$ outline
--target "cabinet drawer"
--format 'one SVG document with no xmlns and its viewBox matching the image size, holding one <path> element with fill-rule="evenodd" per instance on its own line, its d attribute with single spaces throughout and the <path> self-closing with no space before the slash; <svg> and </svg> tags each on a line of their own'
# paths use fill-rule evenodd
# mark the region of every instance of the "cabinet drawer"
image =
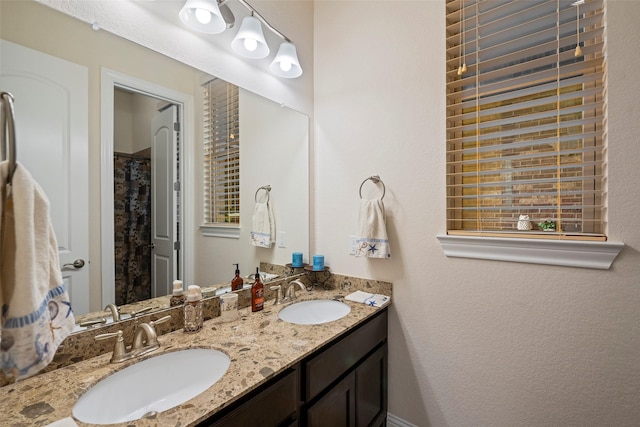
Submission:
<svg viewBox="0 0 640 427">
<path fill-rule="evenodd" d="M 313 398 L 335 380 L 354 366 L 370 351 L 387 337 L 387 311 L 386 309 L 378 315 L 356 329 L 343 338 L 308 361 L 304 363 L 305 375 L 305 400 L 307 401 Z"/>
<path fill-rule="evenodd" d="M 255 426 L 265 427 L 297 425 L 297 418 L 299 381 L 298 370 L 294 369 L 261 392 L 215 422 L 202 423 L 201 426 L 222 427 Z"/>
</svg>

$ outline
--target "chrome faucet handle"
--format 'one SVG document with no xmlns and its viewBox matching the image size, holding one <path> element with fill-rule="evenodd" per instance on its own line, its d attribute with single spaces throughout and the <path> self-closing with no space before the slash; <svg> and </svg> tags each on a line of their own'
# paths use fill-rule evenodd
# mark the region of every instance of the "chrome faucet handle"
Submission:
<svg viewBox="0 0 640 427">
<path fill-rule="evenodd" d="M 106 324 L 107 320 L 106 318 L 99 318 L 101 319 L 96 319 L 84 321 L 78 323 L 78 326 L 83 327 L 87 327 L 96 325 L 101 324 Z"/>
<path fill-rule="evenodd" d="M 131 318 L 134 318 L 144 313 L 151 311 L 153 307 L 149 306 L 136 311 L 132 311 L 130 312 Z"/>
<path fill-rule="evenodd" d="M 153 321 L 149 322 L 152 327 L 154 327 L 159 324 L 169 321 L 172 318 L 171 315 L 167 315 L 163 317 Z"/>
<path fill-rule="evenodd" d="M 283 293 L 281 285 L 277 285 L 269 287 L 272 291 L 276 291 L 276 295 L 274 305 L 281 305 L 283 302 Z"/>
<path fill-rule="evenodd" d="M 129 359 L 132 357 L 131 353 L 127 353 L 124 342 L 123 333 L 121 329 L 116 332 L 112 333 L 99 334 L 93 338 L 97 341 L 104 340 L 116 337 L 114 348 L 110 362 L 113 363 L 118 363 Z"/>
</svg>

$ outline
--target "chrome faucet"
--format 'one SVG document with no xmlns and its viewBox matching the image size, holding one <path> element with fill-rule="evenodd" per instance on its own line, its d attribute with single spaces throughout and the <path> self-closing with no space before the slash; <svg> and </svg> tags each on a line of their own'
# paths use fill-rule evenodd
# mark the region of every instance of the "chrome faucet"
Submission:
<svg viewBox="0 0 640 427">
<path fill-rule="evenodd" d="M 297 285 L 301 291 L 302 290 L 307 291 L 307 289 L 305 285 L 298 279 L 297 279 L 290 282 L 289 283 L 285 288 L 285 294 L 284 301 L 292 301 L 296 300 L 295 286 Z"/>
<path fill-rule="evenodd" d="M 157 338 L 157 333 L 155 329 L 155 325 L 165 322 L 172 318 L 168 315 L 157 320 L 146 323 L 142 323 L 136 326 L 133 343 L 129 352 L 125 346 L 122 329 L 112 333 L 107 333 L 94 336 L 96 341 L 115 337 L 116 341 L 110 363 L 117 363 L 122 362 L 132 358 L 146 354 L 159 348 L 159 344 Z"/>
<path fill-rule="evenodd" d="M 157 340 L 157 334 L 153 326 L 154 321 L 149 323 L 141 323 L 135 331 L 131 352 L 133 355 L 137 356 L 151 352 L 159 348 L 159 344 Z M 146 340 L 142 338 L 144 334 Z"/>
<path fill-rule="evenodd" d="M 121 319 L 120 312 L 120 308 L 118 307 L 114 304 L 110 303 L 103 309 L 106 311 L 111 311 L 112 317 L 114 322 L 116 321 L 120 321 Z"/>
</svg>

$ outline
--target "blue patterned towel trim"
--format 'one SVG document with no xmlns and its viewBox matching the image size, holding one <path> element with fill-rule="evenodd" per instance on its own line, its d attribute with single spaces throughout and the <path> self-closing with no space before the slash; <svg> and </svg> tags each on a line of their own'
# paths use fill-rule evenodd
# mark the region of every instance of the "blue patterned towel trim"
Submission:
<svg viewBox="0 0 640 427">
<path fill-rule="evenodd" d="M 7 319 L 2 327 L 10 329 L 20 328 L 29 325 L 38 321 L 48 308 L 48 303 L 53 299 L 64 294 L 66 292 L 64 283 L 58 287 L 54 288 L 49 291 L 37 310 L 27 315 Z"/>
</svg>

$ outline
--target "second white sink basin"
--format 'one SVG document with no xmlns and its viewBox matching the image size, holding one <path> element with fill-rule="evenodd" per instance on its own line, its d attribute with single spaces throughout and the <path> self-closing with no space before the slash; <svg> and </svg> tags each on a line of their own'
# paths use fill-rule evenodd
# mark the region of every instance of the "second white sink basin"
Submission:
<svg viewBox="0 0 640 427">
<path fill-rule="evenodd" d="M 284 308 L 278 313 L 278 317 L 284 321 L 295 324 L 300 324 L 309 325 L 326 323 L 337 320 L 347 315 L 351 310 L 350 306 L 341 302 L 333 300 L 313 300 L 298 302 Z"/>
<path fill-rule="evenodd" d="M 76 403 L 73 409 L 73 415 L 80 421 L 93 424 L 108 424 L 131 421 L 172 408 L 200 394 L 219 380 L 227 370 L 230 364 L 230 358 L 221 351 L 210 349 L 189 349 L 162 354 L 139 362 L 103 379 L 87 391 Z"/>
</svg>

